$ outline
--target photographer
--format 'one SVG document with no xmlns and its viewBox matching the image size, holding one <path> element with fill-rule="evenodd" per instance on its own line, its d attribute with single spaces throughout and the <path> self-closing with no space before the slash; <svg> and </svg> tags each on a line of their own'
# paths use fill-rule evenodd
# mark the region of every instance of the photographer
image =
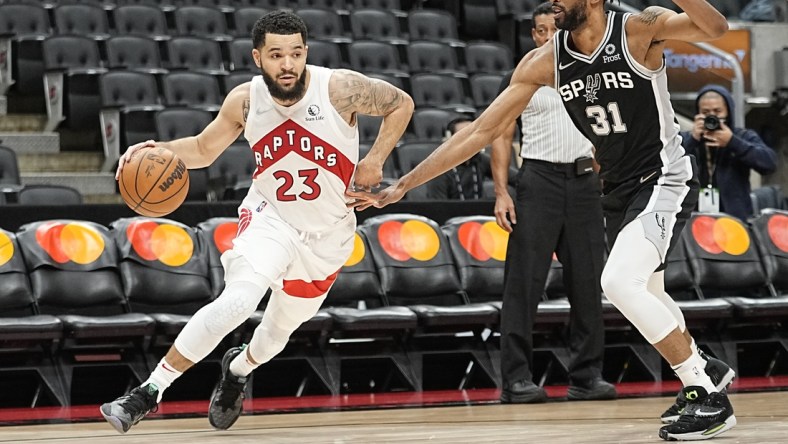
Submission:
<svg viewBox="0 0 788 444">
<path fill-rule="evenodd" d="M 682 133 L 682 145 L 688 153 L 695 156 L 698 164 L 701 187 L 698 210 L 702 212 L 724 212 L 745 221 L 753 212 L 750 196 L 750 185 L 749 178 L 751 168 L 763 175 L 773 173 L 777 167 L 777 154 L 766 145 L 755 131 L 744 128 L 734 128 L 734 107 L 730 92 L 720 85 L 707 85 L 700 90 L 696 102 L 697 115 L 695 116 L 693 129 Z"/>
</svg>

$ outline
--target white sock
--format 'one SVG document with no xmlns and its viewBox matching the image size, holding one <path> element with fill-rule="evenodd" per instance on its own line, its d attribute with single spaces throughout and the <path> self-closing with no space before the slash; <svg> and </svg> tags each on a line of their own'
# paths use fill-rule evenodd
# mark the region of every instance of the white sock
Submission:
<svg viewBox="0 0 788 444">
<path fill-rule="evenodd" d="M 694 338 L 691 338 L 691 342 L 690 346 L 693 353 L 693 354 L 698 353 L 699 355 L 699 350 L 695 341 Z M 705 369 L 705 365 L 704 363 L 704 367 Z"/>
<path fill-rule="evenodd" d="M 165 358 L 162 358 L 147 380 L 140 385 L 144 386 L 150 383 L 154 384 L 158 390 L 158 395 L 157 402 L 161 401 L 164 391 L 179 377 L 184 373 L 179 371 L 165 361 Z"/>
<path fill-rule="evenodd" d="M 241 353 L 239 354 L 231 361 L 229 369 L 232 374 L 239 377 L 247 377 L 253 370 L 257 368 L 260 364 L 256 364 L 250 361 L 248 355 L 248 347 L 244 347 Z"/>
<path fill-rule="evenodd" d="M 706 361 L 701 358 L 697 351 L 693 351 L 690 357 L 685 361 L 676 366 L 672 366 L 672 368 L 680 379 L 684 387 L 693 386 L 701 386 L 709 393 L 718 391 L 705 371 Z"/>
</svg>

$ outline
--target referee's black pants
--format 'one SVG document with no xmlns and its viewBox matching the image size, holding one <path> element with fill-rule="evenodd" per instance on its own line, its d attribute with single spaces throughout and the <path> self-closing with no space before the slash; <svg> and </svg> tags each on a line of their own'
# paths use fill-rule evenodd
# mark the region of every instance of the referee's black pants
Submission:
<svg viewBox="0 0 788 444">
<path fill-rule="evenodd" d="M 573 164 L 556 164 L 526 159 L 520 171 L 515 206 L 517 221 L 509 238 L 505 268 L 503 303 L 501 317 L 501 364 L 503 389 L 509 389 L 516 381 L 531 380 L 534 343 L 532 336 L 538 304 L 544 294 L 545 284 L 554 250 L 563 267 L 563 276 L 571 307 L 568 344 L 572 357 L 569 373 L 571 381 L 582 381 L 601 376 L 604 341 L 604 329 L 601 310 L 601 291 L 600 280 L 603 267 L 604 233 L 598 176 L 594 172 L 576 177 Z"/>
</svg>

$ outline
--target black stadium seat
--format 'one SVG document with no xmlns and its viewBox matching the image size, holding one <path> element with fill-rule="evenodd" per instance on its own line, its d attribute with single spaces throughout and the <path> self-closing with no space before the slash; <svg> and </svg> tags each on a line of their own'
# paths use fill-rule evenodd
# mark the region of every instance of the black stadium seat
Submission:
<svg viewBox="0 0 788 444">
<path fill-rule="evenodd" d="M 163 69 L 158 42 L 145 36 L 123 35 L 112 37 L 106 41 L 107 61 L 108 68 L 113 69 L 123 69 L 132 70 L 154 74 L 162 74 L 167 72 Z"/>
<path fill-rule="evenodd" d="M 448 244 L 448 240 L 435 222 L 422 216 L 407 214 L 388 214 L 367 219 L 359 229 L 368 240 L 371 254 L 378 272 L 385 297 L 391 305 L 405 306 L 417 314 L 419 329 L 414 333 L 412 359 L 417 367 L 421 368 L 423 355 L 469 354 L 485 375 L 487 383 L 497 387 L 498 381 L 487 345 L 482 336 L 483 329 L 492 327 L 498 322 L 499 314 L 498 309 L 487 303 L 471 303 L 462 288 Z M 450 343 L 454 343 L 454 347 L 436 347 L 430 339 L 437 336 Z M 454 335 L 467 331 L 470 335 L 460 340 Z M 467 361 L 459 365 L 464 369 L 469 365 Z"/>
<path fill-rule="evenodd" d="M 194 229 L 180 223 L 166 219 L 135 217 L 116 220 L 111 225 L 113 238 L 118 249 L 120 275 L 124 292 L 132 312 L 149 314 L 156 322 L 156 334 L 152 339 L 151 350 L 155 356 L 166 351 L 189 319 L 197 310 L 214 298 L 208 275 L 208 260 L 206 248 L 198 239 Z"/>
<path fill-rule="evenodd" d="M 334 364 L 329 367 L 336 382 L 342 381 L 341 362 L 342 358 L 365 359 L 387 358 L 413 389 L 420 389 L 420 378 L 411 365 L 411 359 L 405 344 L 406 337 L 417 327 L 417 316 L 410 310 L 404 307 L 392 307 L 386 306 L 383 293 L 366 238 L 358 230 L 354 237 L 354 249 L 350 257 L 341 270 L 327 297 L 323 310 L 331 316 L 333 323 L 329 337 L 336 339 L 357 339 L 364 338 L 377 341 L 380 345 L 372 349 L 368 347 L 356 347 L 352 342 L 328 348 L 326 351 Z"/>
<path fill-rule="evenodd" d="M 142 382 L 150 370 L 144 358 L 144 342 L 154 332 L 155 321 L 147 315 L 129 312 L 118 272 L 118 256 L 114 242 L 106 227 L 91 222 L 68 220 L 49 220 L 26 224 L 18 231 L 17 236 L 29 275 L 33 294 L 41 313 L 56 315 L 64 324 L 64 337 L 58 356 L 62 372 L 67 405 L 71 402 L 71 389 L 75 367 L 91 367 L 126 366 L 131 372 L 130 384 Z"/>
<path fill-rule="evenodd" d="M 59 375 L 57 364 L 54 358 L 55 344 L 63 337 L 63 326 L 61 321 L 53 315 L 37 315 L 33 297 L 27 275 L 27 270 L 16 237 L 13 233 L 0 229 L 0 313 L 0 352 L 3 362 L 0 374 L 7 372 L 32 371 L 38 375 L 37 390 L 42 388 L 61 405 L 66 405 L 68 398 Z M 32 399 L 26 399 L 26 407 L 36 407 L 39 400 L 35 394 Z"/>
<path fill-rule="evenodd" d="M 60 34 L 74 34 L 87 36 L 94 39 L 103 40 L 109 37 L 109 23 L 106 13 L 103 8 L 96 5 L 86 4 L 63 4 L 54 8 L 54 18 L 56 31 Z"/>
<path fill-rule="evenodd" d="M 39 184 L 35 185 L 26 185 L 18 192 L 17 201 L 20 205 L 81 205 L 83 200 L 82 194 L 76 189 L 72 187 L 61 185 L 54 185 Z"/>
<path fill-rule="evenodd" d="M 160 8 L 153 6 L 141 4 L 137 5 L 118 6 L 113 12 L 115 27 L 119 35 L 137 35 L 146 36 L 156 40 L 165 40 L 169 38 L 166 18 L 164 13 Z"/>
</svg>

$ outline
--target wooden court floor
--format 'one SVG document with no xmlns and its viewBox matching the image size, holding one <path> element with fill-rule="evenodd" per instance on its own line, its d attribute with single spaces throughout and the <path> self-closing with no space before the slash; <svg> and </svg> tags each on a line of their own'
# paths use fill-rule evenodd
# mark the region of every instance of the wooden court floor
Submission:
<svg viewBox="0 0 788 444">
<path fill-rule="evenodd" d="M 386 409 L 316 413 L 295 413 L 242 416 L 231 430 L 219 432 L 211 429 L 206 418 L 144 420 L 126 435 L 120 435 L 105 422 L 0 427 L 0 443 L 116 443 L 120 444 L 137 443 L 197 444 L 210 443 L 284 443 L 310 444 L 317 443 L 523 443 L 645 443 L 663 442 L 656 435 L 660 424 L 657 418 L 670 402 L 672 398 L 662 397 L 588 402 L 554 402 L 538 405 L 503 405 L 497 404 L 445 407 Z M 788 443 L 788 392 L 731 394 L 739 425 L 712 441 L 723 443 Z"/>
</svg>

